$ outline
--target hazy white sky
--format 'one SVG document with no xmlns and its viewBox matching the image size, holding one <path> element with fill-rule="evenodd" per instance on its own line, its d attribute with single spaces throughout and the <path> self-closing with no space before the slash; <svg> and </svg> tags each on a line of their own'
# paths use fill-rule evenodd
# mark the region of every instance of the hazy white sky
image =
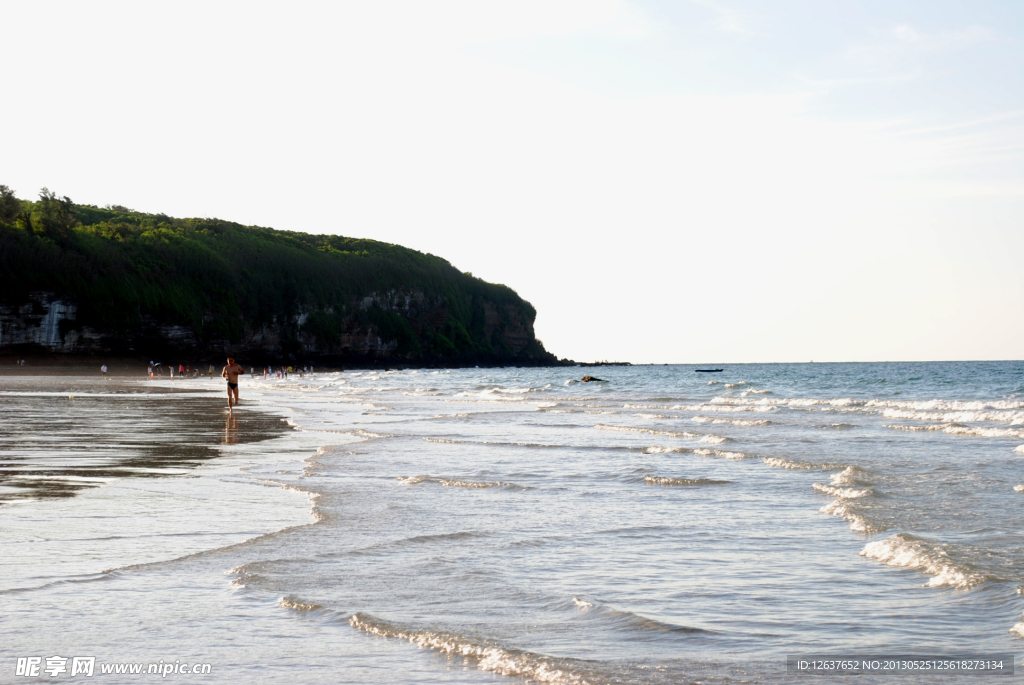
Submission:
<svg viewBox="0 0 1024 685">
<path fill-rule="evenodd" d="M 44 186 L 84 204 L 116 204 L 179 216 L 210 216 L 284 229 L 378 239 L 443 256 L 460 269 L 512 287 L 537 307 L 537 335 L 559 356 L 641 362 L 1024 359 L 1024 4 L 1008 0 L 835 2 L 776 0 L 428 2 L 218 3 L 0 2 L 4 26 L 0 63 L 4 64 L 0 182 L 31 198 Z"/>
</svg>

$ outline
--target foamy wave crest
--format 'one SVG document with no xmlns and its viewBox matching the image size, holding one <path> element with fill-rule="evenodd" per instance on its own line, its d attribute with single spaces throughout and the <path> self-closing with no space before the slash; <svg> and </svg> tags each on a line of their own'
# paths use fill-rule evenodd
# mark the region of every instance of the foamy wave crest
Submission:
<svg viewBox="0 0 1024 685">
<path fill-rule="evenodd" d="M 1017 485 L 1013 488 L 1015 492 L 1024 492 L 1024 485 Z"/>
<path fill-rule="evenodd" d="M 769 420 L 737 420 L 699 416 L 694 416 L 691 420 L 701 423 L 728 424 L 738 426 L 763 426 L 772 424 L 773 422 Z"/>
<path fill-rule="evenodd" d="M 567 659 L 560 659 L 502 646 L 492 641 L 472 639 L 444 631 L 416 630 L 407 629 L 384 622 L 367 615 L 357 613 L 350 618 L 350 623 L 353 627 L 368 633 L 382 637 L 406 640 L 420 647 L 429 649 L 448 655 L 459 657 L 481 670 L 542 683 L 551 683 L 571 685 L 583 685 L 587 682 L 584 671 L 575 669 L 576 663 Z"/>
<path fill-rule="evenodd" d="M 1024 453 L 1024 445 L 1021 445 L 1016 447 L 1013 451 L 1016 453 Z"/>
<path fill-rule="evenodd" d="M 1024 409 L 1024 401 L 968 401 L 946 400 L 912 401 L 878 400 L 869 400 L 865 406 L 872 407 L 885 407 L 929 411 L 972 411 Z"/>
<path fill-rule="evenodd" d="M 727 459 L 740 459 L 753 458 L 752 455 L 748 455 L 740 452 L 736 452 L 701 448 L 693 450 L 693 453 L 700 456 L 714 456 Z"/>
<path fill-rule="evenodd" d="M 886 529 L 883 527 L 875 525 L 852 509 L 850 505 L 841 499 L 836 499 L 831 503 L 819 509 L 820 513 L 841 517 L 850 523 L 850 530 L 855 532 L 866 533 L 876 532 Z"/>
<path fill-rule="evenodd" d="M 888 565 L 919 570 L 933 577 L 924 585 L 929 587 L 947 586 L 967 590 L 980 584 L 988 579 L 985 575 L 976 571 L 967 564 L 955 561 L 949 554 L 950 546 L 944 543 L 933 542 L 904 533 L 899 533 L 887 539 L 867 544 L 859 554 L 865 557 L 875 559 Z"/>
<path fill-rule="evenodd" d="M 1024 430 L 1005 428 L 983 427 L 974 427 L 957 424 L 947 424 L 920 426 L 893 424 L 883 426 L 892 429 L 912 432 L 923 431 L 941 431 L 949 434 L 982 437 L 1024 437 Z"/>
<path fill-rule="evenodd" d="M 710 400 L 714 404 L 729 405 L 752 406 L 771 404 L 772 405 L 785 405 L 797 407 L 829 406 L 834 407 L 859 407 L 865 405 L 865 401 L 851 398 L 843 398 L 823 399 L 811 398 L 749 399 L 745 397 L 729 397 L 719 396 Z"/>
<path fill-rule="evenodd" d="M 690 486 L 719 485 L 728 484 L 730 481 L 701 478 L 693 479 L 681 478 L 661 477 L 646 475 L 645 482 L 649 485 L 672 486 Z"/>
<path fill-rule="evenodd" d="M 594 428 L 602 430 L 622 432 L 634 432 L 673 437 L 698 438 L 702 437 L 701 435 L 687 432 L 672 432 L 646 428 L 623 426 L 617 426 L 598 424 Z"/>
<path fill-rule="evenodd" d="M 831 463 L 815 463 L 795 461 L 776 457 L 765 457 L 762 462 L 772 467 L 799 470 L 838 470 L 848 468 L 847 465 Z"/>
<path fill-rule="evenodd" d="M 397 478 L 399 483 L 405 485 L 414 485 L 426 482 L 437 483 L 443 486 L 448 487 L 481 488 L 504 488 L 524 490 L 525 487 L 513 483 L 498 481 L 489 482 L 467 481 L 469 480 L 439 478 L 424 476 L 413 476 L 411 477 L 401 477 Z"/>
<path fill-rule="evenodd" d="M 726 383 L 724 387 L 729 388 L 734 388 L 743 386 L 747 385 L 747 382 L 743 381 L 739 381 L 741 382 L 733 383 Z"/>
<path fill-rule="evenodd" d="M 861 489 L 846 487 L 836 487 L 814 482 L 812 486 L 814 489 L 831 496 L 841 499 L 852 499 L 861 498 L 872 494 L 873 490 L 869 488 Z"/>
<path fill-rule="evenodd" d="M 723 403 L 719 404 L 676 405 L 671 407 L 672 410 L 702 412 L 750 412 L 761 413 L 770 412 L 778 410 L 777 405 L 764 403 L 745 405 L 739 405 Z"/>
<path fill-rule="evenodd" d="M 649 454 L 674 453 L 692 453 L 696 451 L 690 448 L 674 447 L 662 447 L 654 446 L 645 448 L 644 453 Z M 704 451 L 710 451 L 709 449 Z"/>
<path fill-rule="evenodd" d="M 706 435 L 701 438 L 699 442 L 711 444 L 721 444 L 731 440 L 731 438 L 721 436 L 711 435 Z"/>
<path fill-rule="evenodd" d="M 668 415 L 657 414 L 639 413 L 635 415 L 639 418 L 652 419 L 663 419 L 676 418 Z M 600 412 L 603 413 L 618 413 L 616 412 Z M 592 413 L 591 411 L 586 413 Z"/>
<path fill-rule="evenodd" d="M 284 609 L 290 609 L 298 611 L 311 611 L 320 608 L 319 604 L 303 603 L 291 597 L 282 597 L 279 601 L 279 606 Z"/>
<path fill-rule="evenodd" d="M 834 474 L 830 476 L 830 483 L 834 486 L 867 485 L 871 484 L 867 479 L 867 474 L 862 470 L 854 466 L 849 466 L 838 473 Z"/>
<path fill-rule="evenodd" d="M 1010 633 L 1015 635 L 1018 637 L 1024 637 L 1024 622 L 1016 624 L 1008 630 Z"/>
<path fill-rule="evenodd" d="M 928 421 L 939 423 L 957 423 L 990 422 L 1017 424 L 1024 423 L 1024 412 L 1016 411 L 950 411 L 942 412 L 889 408 L 882 411 L 881 415 L 886 418 Z"/>
<path fill-rule="evenodd" d="M 466 440 L 445 439 L 441 438 L 433 438 L 425 437 L 424 440 L 428 442 L 446 444 L 467 444 L 470 442 Z"/>
</svg>

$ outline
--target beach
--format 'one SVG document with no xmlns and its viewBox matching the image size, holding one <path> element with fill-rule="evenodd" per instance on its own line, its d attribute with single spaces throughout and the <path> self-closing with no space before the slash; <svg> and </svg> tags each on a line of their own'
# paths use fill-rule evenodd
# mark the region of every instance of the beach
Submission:
<svg viewBox="0 0 1024 685">
<path fill-rule="evenodd" d="M 346 371 L 283 379 L 241 376 L 241 406 L 228 415 L 222 380 L 19 375 L 0 377 L 3 459 L 0 487 L 0 590 L 6 611 L 0 626 L 0 658 L 11 673 L 18 657 L 91 656 L 100 664 L 210 664 L 207 682 L 386 683 L 397 682 L 704 683 L 787 683 L 786 655 L 1014 654 L 1024 633 L 1024 492 L 1024 366 L 1019 362 L 709 365 L 724 372 L 699 375 L 692 365 L 578 368 Z M 958 682 L 933 674 L 863 675 L 857 682 Z M 103 682 L 137 682 L 128 674 L 108 673 Z M 591 371 L 605 382 L 579 383 Z"/>
</svg>

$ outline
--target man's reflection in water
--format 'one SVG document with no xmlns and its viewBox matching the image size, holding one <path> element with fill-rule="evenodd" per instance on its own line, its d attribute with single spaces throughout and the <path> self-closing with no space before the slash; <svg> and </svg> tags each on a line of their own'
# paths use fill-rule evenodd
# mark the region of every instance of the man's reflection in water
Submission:
<svg viewBox="0 0 1024 685">
<path fill-rule="evenodd" d="M 232 413 L 229 413 L 226 418 L 226 424 L 225 422 L 223 444 L 237 444 L 238 440 L 238 425 L 236 416 Z"/>
</svg>

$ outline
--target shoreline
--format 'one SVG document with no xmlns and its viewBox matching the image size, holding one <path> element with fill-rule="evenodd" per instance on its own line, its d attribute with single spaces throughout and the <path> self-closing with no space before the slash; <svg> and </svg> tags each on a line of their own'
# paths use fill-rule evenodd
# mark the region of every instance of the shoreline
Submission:
<svg viewBox="0 0 1024 685">
<path fill-rule="evenodd" d="M 19 355 L 0 354 L 0 376 L 49 376 L 67 374 L 101 377 L 100 366 L 108 365 L 108 378 L 135 378 L 148 380 L 148 360 L 136 357 L 89 355 Z M 613 366 L 631 366 L 630 362 L 593 362 L 587 363 L 565 360 L 559 364 L 538 364 L 492 365 L 468 363 L 464 364 L 429 364 L 369 362 L 362 364 L 313 364 L 316 373 L 333 373 L 353 370 L 368 371 L 410 370 L 414 369 L 517 368 L 557 368 Z M 184 360 L 180 362 L 202 369 L 197 379 L 187 376 L 184 380 L 210 379 L 208 371 L 212 362 L 214 369 L 214 378 L 219 378 L 225 359 L 215 362 L 207 360 Z M 277 362 L 273 364 L 244 363 L 242 359 L 236 358 L 243 367 L 261 369 L 265 366 L 271 366 L 275 369 L 282 366 L 296 366 L 297 362 Z M 16 364 L 21 359 L 25 360 L 25 365 Z M 164 375 L 162 380 L 170 380 L 169 376 Z M 177 371 L 174 379 L 178 380 Z"/>
</svg>

